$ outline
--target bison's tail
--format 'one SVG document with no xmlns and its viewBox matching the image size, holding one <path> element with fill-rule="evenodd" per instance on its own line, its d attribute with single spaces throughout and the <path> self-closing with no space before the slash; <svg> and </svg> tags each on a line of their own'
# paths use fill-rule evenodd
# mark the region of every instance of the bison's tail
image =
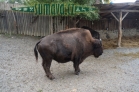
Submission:
<svg viewBox="0 0 139 92">
<path fill-rule="evenodd" d="M 40 42 L 40 40 L 35 46 L 34 50 L 34 54 L 36 58 L 36 61 L 38 61 L 38 54 L 37 47 Z"/>
</svg>

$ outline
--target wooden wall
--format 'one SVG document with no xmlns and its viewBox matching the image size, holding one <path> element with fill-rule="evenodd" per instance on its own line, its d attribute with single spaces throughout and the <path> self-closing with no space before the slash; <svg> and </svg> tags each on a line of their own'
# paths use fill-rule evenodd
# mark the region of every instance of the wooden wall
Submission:
<svg viewBox="0 0 139 92">
<path fill-rule="evenodd" d="M 62 30 L 69 28 L 75 27 L 76 20 L 70 17 L 61 17 L 43 16 L 36 16 L 36 15 L 32 13 L 14 12 L 10 9 L 10 5 L 6 6 L 5 4 L 0 4 L 0 33 L 17 34 L 29 35 L 38 36 L 45 36 L 56 32 Z M 90 21 L 82 19 L 76 26 L 76 27 L 87 26 L 88 26 L 94 29 L 95 30 L 106 30 L 110 31 L 117 30 L 118 28 L 118 22 L 114 19 L 106 19 L 102 20 Z M 123 27 L 121 28 L 126 29 L 139 28 L 139 20 L 137 19 L 125 19 L 127 20 L 123 20 Z M 13 8 L 16 5 L 12 5 Z M 7 8 L 4 8 L 5 7 Z"/>
</svg>

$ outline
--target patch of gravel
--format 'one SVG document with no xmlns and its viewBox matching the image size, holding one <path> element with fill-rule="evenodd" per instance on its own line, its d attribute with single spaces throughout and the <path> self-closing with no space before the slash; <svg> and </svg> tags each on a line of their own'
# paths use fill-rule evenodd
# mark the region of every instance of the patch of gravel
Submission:
<svg viewBox="0 0 139 92">
<path fill-rule="evenodd" d="M 41 58 L 39 55 L 39 59 L 38 63 L 36 62 L 35 57 L 33 51 L 35 45 L 40 38 L 39 37 L 23 36 L 16 36 L 18 35 L 10 36 L 0 34 L 0 92 L 111 92 L 138 92 L 139 90 L 139 57 L 125 56 L 119 55 L 115 55 L 115 53 L 126 53 L 124 54 L 133 53 L 137 53 L 139 52 L 139 48 L 135 47 L 129 48 L 121 47 L 123 48 L 109 49 L 105 49 L 103 55 L 98 58 L 97 59 L 92 56 L 88 57 L 80 66 L 81 72 L 79 76 L 74 74 L 74 71 L 72 62 L 61 64 L 58 63 L 54 61 L 52 63 L 51 70 L 56 79 L 52 81 L 48 79 L 45 75 L 45 73 L 41 65 Z"/>
</svg>

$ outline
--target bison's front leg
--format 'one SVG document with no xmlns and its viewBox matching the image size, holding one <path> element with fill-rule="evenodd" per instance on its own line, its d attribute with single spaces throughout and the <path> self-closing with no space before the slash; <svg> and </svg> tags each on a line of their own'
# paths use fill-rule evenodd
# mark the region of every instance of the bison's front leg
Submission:
<svg viewBox="0 0 139 92">
<path fill-rule="evenodd" d="M 75 74 L 78 75 L 79 75 L 80 70 L 79 66 L 79 62 L 78 61 L 74 61 L 76 62 L 73 62 L 73 65 L 75 70 Z"/>
<path fill-rule="evenodd" d="M 55 78 L 50 71 L 50 68 L 52 60 L 43 60 L 43 61 L 42 65 L 47 76 L 50 80 L 56 79 Z"/>
</svg>

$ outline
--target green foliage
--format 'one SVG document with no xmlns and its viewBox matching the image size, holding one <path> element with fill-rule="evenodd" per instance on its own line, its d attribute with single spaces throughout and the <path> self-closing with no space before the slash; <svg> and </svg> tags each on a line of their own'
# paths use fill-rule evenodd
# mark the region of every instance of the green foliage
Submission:
<svg viewBox="0 0 139 92">
<path fill-rule="evenodd" d="M 14 4 L 16 0 L 10 0 L 7 2 L 12 3 Z"/>
<path fill-rule="evenodd" d="M 4 2 L 6 0 L 0 0 L 0 2 Z"/>
<path fill-rule="evenodd" d="M 67 11 L 68 9 L 68 5 L 72 3 L 72 4 L 77 5 L 81 5 L 83 7 L 88 6 L 86 7 L 90 7 L 90 9 L 95 8 L 93 10 L 85 12 L 77 12 L 73 14 L 75 15 L 63 15 L 66 16 L 79 17 L 84 18 L 88 20 L 95 20 L 99 18 L 98 9 L 95 7 L 90 5 L 93 4 L 95 0 L 26 0 L 25 4 L 30 6 L 34 6 L 34 4 L 41 3 L 50 3 L 48 4 L 57 3 L 64 3 L 65 7 L 64 11 Z M 53 15 L 56 16 L 62 16 L 60 15 Z"/>
<path fill-rule="evenodd" d="M 8 3 L 10 3 L 14 4 L 15 2 L 22 3 L 24 3 L 22 1 L 24 0 L 8 0 Z M 0 2 L 5 2 L 5 0 L 0 0 Z"/>
</svg>

